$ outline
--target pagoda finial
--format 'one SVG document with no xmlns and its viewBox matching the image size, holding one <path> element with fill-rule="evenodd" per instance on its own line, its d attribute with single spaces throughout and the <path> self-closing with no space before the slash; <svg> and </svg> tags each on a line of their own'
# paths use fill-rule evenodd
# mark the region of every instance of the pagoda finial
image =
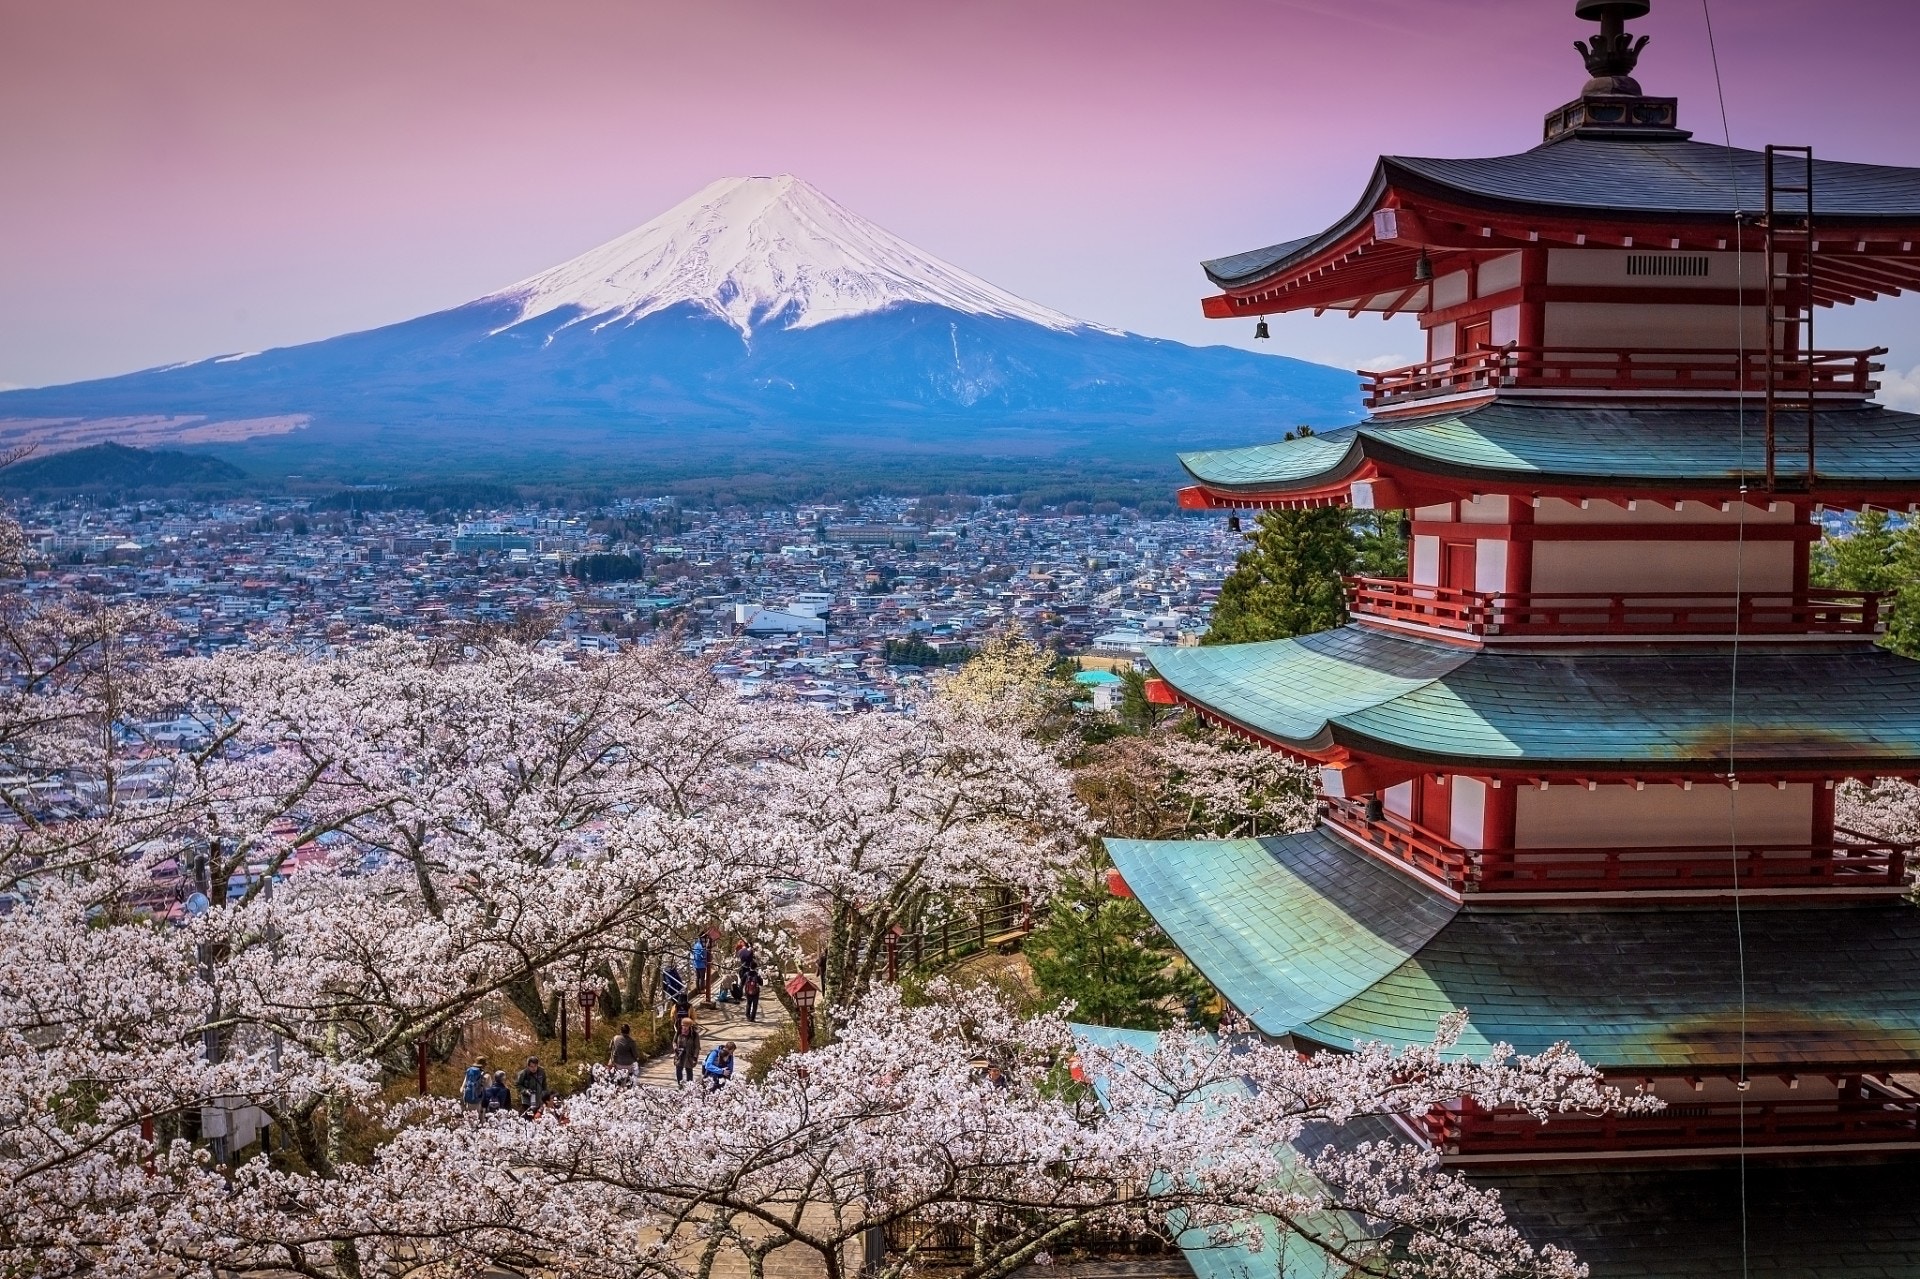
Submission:
<svg viewBox="0 0 1920 1279">
<path fill-rule="evenodd" d="M 1571 138 L 1649 141 L 1683 140 L 1690 135 L 1677 128 L 1677 99 L 1647 97 L 1632 74 L 1649 37 L 1630 34 L 1624 24 L 1649 14 L 1652 0 L 1575 0 L 1576 17 L 1599 23 L 1599 32 L 1588 40 L 1575 41 L 1590 75 L 1578 98 L 1547 114 L 1542 137 L 1547 144 Z"/>
<path fill-rule="evenodd" d="M 1590 79 L 1583 90 L 1584 95 L 1597 93 L 1637 95 L 1642 92 L 1632 76 L 1640 53 L 1650 38 L 1646 36 L 1635 37 L 1624 29 L 1625 21 L 1647 15 L 1650 10 L 1650 0 L 1576 0 L 1576 17 L 1600 23 L 1600 32 L 1589 41 L 1573 42 L 1583 57 Z"/>
</svg>

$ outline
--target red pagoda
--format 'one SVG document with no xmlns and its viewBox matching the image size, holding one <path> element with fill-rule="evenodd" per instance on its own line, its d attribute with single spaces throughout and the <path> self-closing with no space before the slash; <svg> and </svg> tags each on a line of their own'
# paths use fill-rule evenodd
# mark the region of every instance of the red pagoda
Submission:
<svg viewBox="0 0 1920 1279">
<path fill-rule="evenodd" d="M 1829 511 L 1915 510 L 1920 498 L 1920 418 L 1873 402 L 1881 350 L 1826 351 L 1813 343 L 1818 310 L 1920 286 L 1920 170 L 1819 160 L 1806 148 L 1732 149 L 1691 140 L 1671 99 L 1645 95 L 1633 77 L 1649 0 L 1578 0 L 1599 34 L 1580 45 L 1591 78 L 1577 99 L 1547 114 L 1541 145 L 1517 155 L 1467 160 L 1383 157 L 1352 212 L 1321 233 L 1208 262 L 1207 315 L 1248 321 L 1290 310 L 1416 315 L 1428 341 L 1424 363 L 1363 376 L 1368 421 L 1267 446 L 1185 455 L 1184 507 L 1225 511 L 1333 505 L 1407 513 L 1408 576 L 1354 581 L 1347 627 L 1283 641 L 1174 651 L 1158 658 L 1150 694 L 1318 768 L 1322 820 L 1310 833 L 1255 840 L 1108 843 L 1120 876 L 1185 954 L 1262 1033 L 1317 1051 L 1424 1042 L 1450 1009 L 1467 1009 L 1466 1052 L 1506 1041 L 1525 1053 L 1568 1039 L 1617 1086 L 1665 1100 L 1658 1114 L 1535 1120 L 1464 1103 L 1399 1123 L 1453 1167 L 1503 1192 L 1510 1216 L 1529 1236 L 1574 1247 L 1599 1275 L 1920 1275 L 1920 912 L 1908 901 L 1910 847 L 1836 824 L 1835 785 L 1847 779 L 1920 778 L 1920 665 L 1878 647 L 1883 600 L 1810 584 L 1810 553 Z"/>
</svg>

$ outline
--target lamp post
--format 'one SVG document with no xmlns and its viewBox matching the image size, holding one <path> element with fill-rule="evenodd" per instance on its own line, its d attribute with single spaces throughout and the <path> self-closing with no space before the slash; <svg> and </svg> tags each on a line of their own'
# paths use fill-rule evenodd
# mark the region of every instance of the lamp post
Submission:
<svg viewBox="0 0 1920 1279">
<path fill-rule="evenodd" d="M 812 1010 L 818 996 L 818 985 L 804 973 L 796 973 L 785 985 L 785 990 L 792 999 L 798 1014 L 796 1030 L 798 1051 L 804 1053 L 810 1050 L 812 1031 Z"/>
<path fill-rule="evenodd" d="M 590 1042 L 592 1038 L 592 1014 L 599 993 L 591 987 L 583 987 L 578 993 L 578 1000 L 582 1013 L 583 1024 L 582 1029 L 583 1037 Z"/>
</svg>

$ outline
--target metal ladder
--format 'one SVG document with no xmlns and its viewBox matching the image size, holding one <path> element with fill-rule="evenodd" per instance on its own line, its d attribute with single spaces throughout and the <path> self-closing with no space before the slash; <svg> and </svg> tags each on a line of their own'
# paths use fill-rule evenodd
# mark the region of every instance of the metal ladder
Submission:
<svg viewBox="0 0 1920 1279">
<path fill-rule="evenodd" d="M 1765 149 L 1765 211 L 1763 223 L 1767 271 L 1765 303 L 1765 488 L 1810 491 L 1817 477 L 1813 345 L 1815 239 L 1812 147 L 1768 144 Z"/>
</svg>

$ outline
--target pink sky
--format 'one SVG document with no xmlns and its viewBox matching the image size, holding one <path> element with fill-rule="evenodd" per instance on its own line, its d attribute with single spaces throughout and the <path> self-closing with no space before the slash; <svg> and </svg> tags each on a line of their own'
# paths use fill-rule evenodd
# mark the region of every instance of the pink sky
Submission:
<svg viewBox="0 0 1920 1279">
<path fill-rule="evenodd" d="M 329 336 L 451 306 L 560 261 L 641 223 L 721 174 L 793 172 L 911 241 L 1015 292 L 1091 320 L 1187 341 L 1249 343 L 1242 326 L 1200 320 L 1198 260 L 1317 230 L 1352 205 L 1377 154 L 1499 154 L 1532 146 L 1543 114 L 1581 84 L 1572 0 L 657 0 L 170 0 L 166 3 L 0 0 L 0 382 L 39 384 Z M 1825 157 L 1920 165 L 1909 65 L 1920 9 L 1910 0 L 1719 0 L 1715 14 L 1736 144 L 1810 141 Z M 1721 137 L 1699 0 L 1656 0 L 1640 77 L 1650 92 L 1679 94 L 1683 123 L 1706 141 Z M 1415 351 L 1418 336 L 1397 323 L 1333 318 L 1278 321 L 1272 349 L 1348 365 Z M 1822 345 L 1891 344 L 1900 370 L 1920 364 L 1920 304 L 1906 299 L 1823 318 Z"/>
</svg>

